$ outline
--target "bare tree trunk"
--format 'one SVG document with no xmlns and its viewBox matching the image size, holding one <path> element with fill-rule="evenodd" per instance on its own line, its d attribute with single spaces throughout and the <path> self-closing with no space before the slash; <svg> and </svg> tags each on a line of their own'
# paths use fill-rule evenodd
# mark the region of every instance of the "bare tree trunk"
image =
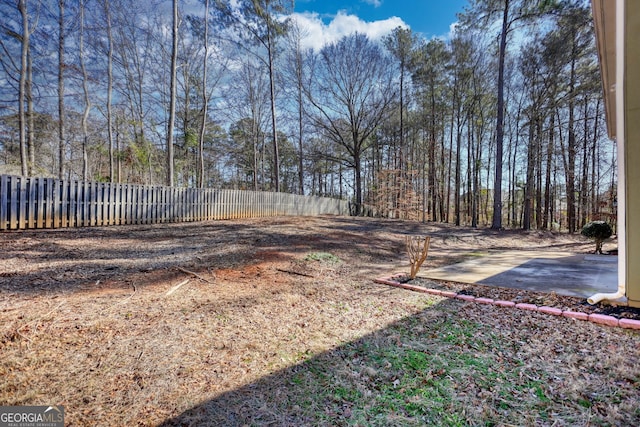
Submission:
<svg viewBox="0 0 640 427">
<path fill-rule="evenodd" d="M 209 10 L 209 0 L 205 0 L 204 36 L 204 51 L 203 66 L 202 89 L 203 102 L 202 117 L 199 139 L 199 151 L 198 186 L 200 188 L 204 188 L 205 184 L 204 174 L 205 176 L 204 157 L 204 142 L 206 130 L 206 125 L 208 113 L 207 77 L 207 71 L 208 54 L 209 50 L 208 46 Z"/>
<path fill-rule="evenodd" d="M 174 184 L 174 133 L 176 110 L 177 86 L 177 62 L 178 40 L 178 0 L 173 0 L 173 15 L 172 38 L 171 76 L 170 89 L 170 112 L 167 136 L 167 177 L 166 184 L 172 188 Z"/>
<path fill-rule="evenodd" d="M 303 151 L 303 133 L 304 129 L 303 118 L 303 92 L 301 87 L 302 83 L 302 77 L 300 74 L 299 79 L 300 77 L 297 96 L 298 108 L 298 149 L 299 153 L 298 160 L 299 195 L 304 195 L 304 174 Z M 301 68 L 300 71 L 301 74 Z"/>
<path fill-rule="evenodd" d="M 270 92 L 272 127 L 273 150 L 274 160 L 274 184 L 276 193 L 280 191 L 279 152 L 277 134 L 276 111 L 275 86 L 275 75 L 273 51 L 274 48 L 272 38 L 272 29 L 269 27 L 267 36 L 268 38 L 267 48 L 268 52 Z"/>
<path fill-rule="evenodd" d="M 121 121 L 117 114 L 116 119 L 115 132 L 116 130 L 115 139 L 115 150 L 118 155 L 116 156 L 117 180 L 116 182 L 121 183 L 122 181 L 122 160 L 119 154 L 121 152 L 120 133 L 120 125 Z"/>
<path fill-rule="evenodd" d="M 427 155 L 426 157 L 427 150 L 425 146 L 426 139 L 424 133 L 424 129 L 422 129 L 422 139 L 421 137 L 422 145 L 422 162 L 421 166 L 422 186 L 422 222 L 426 224 L 427 218 L 427 199 L 428 195 L 427 190 L 427 178 L 426 174 L 427 164 Z"/>
<path fill-rule="evenodd" d="M 509 147 L 509 151 L 515 145 L 513 149 L 513 156 L 509 159 L 511 171 L 510 179 L 512 187 L 511 204 L 511 220 L 510 225 L 513 227 L 517 227 L 519 223 L 518 206 L 518 187 L 516 169 L 518 153 L 518 148 L 517 144 L 513 144 L 510 139 Z"/>
<path fill-rule="evenodd" d="M 356 195 L 356 210 L 355 215 L 360 216 L 364 214 L 363 204 L 362 181 L 362 168 L 360 156 L 360 152 L 356 151 L 354 154 L 354 162 L 355 166 L 354 171 L 355 175 Z"/>
<path fill-rule="evenodd" d="M 85 104 L 82 119 L 82 131 L 83 135 L 82 152 L 82 177 L 83 181 L 88 181 L 88 157 L 87 153 L 88 137 L 87 123 L 91 105 L 88 86 L 88 77 L 84 59 L 84 20 L 85 2 L 84 0 L 80 0 L 80 13 L 79 50 L 79 57 L 83 79 L 83 88 Z"/>
<path fill-rule="evenodd" d="M 533 199 L 534 167 L 534 154 L 535 150 L 534 143 L 535 137 L 533 120 L 530 120 L 529 127 L 529 141 L 527 153 L 527 164 L 523 214 L 523 221 L 522 228 L 525 230 L 531 230 L 532 210 L 533 212 L 532 203 Z"/>
<path fill-rule="evenodd" d="M 589 141 L 588 134 L 589 130 L 588 115 L 588 103 L 589 99 L 585 95 L 583 115 L 584 115 L 582 158 L 582 172 L 580 188 L 580 218 L 579 227 L 581 228 L 586 224 L 588 216 L 588 210 L 589 194 L 588 187 L 589 165 L 588 161 Z"/>
<path fill-rule="evenodd" d="M 575 103 L 574 99 L 575 81 L 575 58 L 571 65 L 571 74 L 569 90 L 569 110 L 568 133 L 568 142 L 567 159 L 565 167 L 567 199 L 567 226 L 570 233 L 576 232 L 576 217 L 575 194 L 575 170 L 576 148 L 576 137 L 574 129 L 575 117 Z"/>
<path fill-rule="evenodd" d="M 550 117 L 549 134 L 547 148 L 546 169 L 545 174 L 544 197 L 544 208 L 542 224 L 543 223 L 542 229 L 550 228 L 552 219 L 551 214 L 552 209 L 551 202 L 551 173 L 553 153 L 555 148 L 554 139 L 555 128 L 554 130 L 555 116 L 552 110 Z"/>
<path fill-rule="evenodd" d="M 436 180 L 436 166 L 435 168 L 436 160 L 436 132 L 435 125 L 436 121 L 435 116 L 435 84 L 432 82 L 431 91 L 431 115 L 430 134 L 428 160 L 428 167 L 429 171 L 428 178 L 428 190 L 430 199 L 429 206 L 429 211 L 431 214 L 431 221 L 437 221 L 437 203 Z"/>
<path fill-rule="evenodd" d="M 592 220 L 595 219 L 598 209 L 597 203 L 598 187 L 595 183 L 599 183 L 599 179 L 596 181 L 596 170 L 598 162 L 596 160 L 598 156 L 597 143 L 599 139 L 599 130 L 600 100 L 599 96 L 597 99 L 594 123 L 592 145 L 591 174 L 591 196 L 590 194 L 591 202 L 591 214 Z"/>
<path fill-rule="evenodd" d="M 104 0 L 104 9 L 106 20 L 107 41 L 108 45 L 107 62 L 107 133 L 109 149 L 109 178 L 110 182 L 116 182 L 120 183 L 120 164 L 118 160 L 118 168 L 117 181 L 114 177 L 115 173 L 114 154 L 114 139 L 113 132 L 112 109 L 113 74 L 113 42 L 111 20 L 111 10 L 109 0 Z"/>
<path fill-rule="evenodd" d="M 254 111 L 252 119 L 252 130 L 251 134 L 253 150 L 253 182 L 254 192 L 259 190 L 258 176 L 259 166 L 259 129 L 258 120 Z"/>
<path fill-rule="evenodd" d="M 479 208 L 480 200 L 479 177 L 481 160 L 479 156 L 480 156 L 481 147 L 479 145 L 481 144 L 481 140 L 477 142 L 479 147 L 475 148 L 475 134 L 471 128 L 472 121 L 469 119 L 470 135 L 470 144 L 473 162 L 472 167 L 472 178 L 473 182 L 472 187 L 471 226 L 475 228 L 478 226 Z"/>
<path fill-rule="evenodd" d="M 26 0 L 20 0 L 18 3 L 18 8 L 21 12 L 23 28 L 21 54 L 21 63 L 19 87 L 19 130 L 21 166 L 21 171 L 23 176 L 29 175 L 27 153 L 26 130 L 25 100 L 28 69 L 27 60 L 29 53 L 29 29 L 27 5 Z"/>
<path fill-rule="evenodd" d="M 27 133 L 28 155 L 29 159 L 28 164 L 28 175 L 32 177 L 35 166 L 35 160 L 36 142 L 35 133 L 33 92 L 32 88 L 33 76 L 33 60 L 30 51 L 30 47 L 28 55 L 26 89 L 27 113 L 27 122 L 28 126 Z"/>
<path fill-rule="evenodd" d="M 537 114 L 536 127 L 536 157 L 535 161 L 536 177 L 535 176 L 536 183 L 535 214 L 536 228 L 541 230 L 542 226 L 542 150 L 542 123 L 543 119 Z"/>
<path fill-rule="evenodd" d="M 295 85 L 295 91 L 297 114 L 297 157 L 298 193 L 304 195 L 304 149 L 303 145 L 304 141 L 304 93 L 305 93 L 303 49 L 301 43 L 303 37 L 309 34 L 303 31 L 298 25 L 294 25 L 289 28 L 289 48 L 291 51 L 291 58 L 287 67 L 291 82 Z"/>
<path fill-rule="evenodd" d="M 502 173 L 503 151 L 504 127 L 504 71 L 508 25 L 509 7 L 509 0 L 505 0 L 500 40 L 499 55 L 498 85 L 497 102 L 496 137 L 496 156 L 495 167 L 493 216 L 491 229 L 502 229 Z"/>
<path fill-rule="evenodd" d="M 445 152 L 444 148 L 445 144 L 445 135 L 444 130 L 441 134 L 441 142 L 440 147 L 442 147 L 440 151 L 440 181 L 441 185 L 437 187 L 439 188 L 439 199 L 440 221 L 448 221 L 449 211 L 448 213 L 449 203 L 448 199 L 445 204 L 445 184 L 448 188 L 450 185 L 450 181 L 451 171 L 445 167 Z M 449 153 L 449 158 L 451 158 L 451 147 Z M 442 122 L 445 118 L 441 117 Z M 445 208 L 447 210 L 445 213 Z"/>
<path fill-rule="evenodd" d="M 461 150 L 462 130 L 460 104 L 458 100 L 456 127 L 456 149 L 455 153 L 456 158 L 455 175 L 455 183 L 454 206 L 455 225 L 458 226 L 461 224 L 460 213 L 461 215 L 461 194 L 460 196 L 461 188 Z"/>
<path fill-rule="evenodd" d="M 64 27 L 64 18 L 65 0 L 59 0 L 59 20 L 58 57 L 59 61 L 58 66 L 58 116 L 59 120 L 58 125 L 58 156 L 59 160 L 58 169 L 58 179 L 64 179 L 64 159 L 65 137 L 65 123 L 64 116 L 65 112 L 64 99 L 64 43 L 65 34 Z"/>
</svg>

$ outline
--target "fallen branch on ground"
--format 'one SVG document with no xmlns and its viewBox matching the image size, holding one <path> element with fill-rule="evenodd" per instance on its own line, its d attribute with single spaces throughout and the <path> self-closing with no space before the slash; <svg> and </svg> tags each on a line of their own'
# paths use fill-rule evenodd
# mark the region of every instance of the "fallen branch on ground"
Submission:
<svg viewBox="0 0 640 427">
<path fill-rule="evenodd" d="M 133 288 L 133 293 L 128 296 L 122 300 L 102 310 L 100 313 L 103 313 L 121 304 L 123 304 L 130 300 L 137 293 L 137 289 L 134 283 L 130 284 Z"/>
<path fill-rule="evenodd" d="M 187 274 L 189 274 L 195 277 L 208 283 L 213 284 L 213 282 L 196 273 L 189 270 L 185 269 L 181 267 L 176 267 L 178 270 Z"/>
<path fill-rule="evenodd" d="M 308 274 L 294 271 L 290 270 L 280 269 L 281 268 L 276 268 L 277 271 L 294 275 L 297 275 L 307 277 L 314 278 L 315 276 Z"/>
<path fill-rule="evenodd" d="M 189 279 L 185 279 L 185 280 L 172 287 L 169 291 L 166 292 L 165 296 L 169 296 L 176 291 L 182 286 L 186 284 L 191 280 Z"/>
</svg>

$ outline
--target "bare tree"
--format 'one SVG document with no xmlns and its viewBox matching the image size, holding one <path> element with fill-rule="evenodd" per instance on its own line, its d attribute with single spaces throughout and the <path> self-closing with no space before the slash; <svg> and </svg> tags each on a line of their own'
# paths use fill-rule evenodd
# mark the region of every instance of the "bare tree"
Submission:
<svg viewBox="0 0 640 427">
<path fill-rule="evenodd" d="M 502 175 L 503 153 L 504 125 L 504 73 L 507 37 L 507 33 L 509 29 L 509 12 L 510 0 L 504 0 L 504 4 L 499 46 L 497 95 L 496 134 L 495 176 L 494 183 L 494 199 L 492 224 L 491 228 L 496 229 L 502 228 Z"/>
<path fill-rule="evenodd" d="M 500 15 L 501 26 L 499 39 L 498 54 L 497 98 L 496 107 L 496 142 L 494 188 L 493 218 L 491 228 L 496 229 L 502 228 L 502 178 L 504 135 L 504 125 L 505 103 L 504 93 L 505 81 L 505 62 L 507 50 L 508 35 L 515 30 L 515 24 L 520 21 L 528 21 L 534 18 L 539 17 L 555 6 L 553 1 L 547 0 L 526 1 L 522 0 L 474 0 L 470 9 L 460 16 L 465 25 L 491 25 L 496 15 Z"/>
<path fill-rule="evenodd" d="M 268 82 L 263 68 L 264 64 L 249 56 L 242 65 L 235 73 L 225 97 L 227 104 L 225 110 L 227 114 L 227 119 L 233 121 L 230 131 L 231 136 L 235 143 L 230 150 L 231 162 L 237 168 L 242 167 L 251 171 L 252 188 L 256 191 L 265 188 L 265 178 L 264 167 L 266 150 L 264 129 L 266 125 L 269 97 Z"/>
<path fill-rule="evenodd" d="M 27 153 L 26 122 L 25 105 L 26 89 L 28 72 L 27 65 L 29 53 L 30 36 L 29 31 L 29 17 L 27 7 L 27 0 L 19 0 L 18 5 L 21 14 L 22 20 L 21 61 L 19 89 L 19 132 L 21 165 L 22 175 L 26 176 L 30 174 L 28 164 Z"/>
<path fill-rule="evenodd" d="M 354 169 L 355 181 L 355 196 L 356 214 L 362 214 L 363 194 L 362 167 L 363 154 L 371 145 L 371 139 L 376 129 L 390 114 L 390 106 L 394 98 L 392 84 L 390 60 L 375 43 L 362 34 L 355 33 L 325 47 L 321 50 L 316 68 L 317 75 L 310 76 L 311 86 L 306 89 L 308 98 L 316 111 L 310 119 L 318 129 L 335 143 L 343 147 L 348 154 L 347 165 Z"/>
<path fill-rule="evenodd" d="M 291 89 L 295 103 L 297 128 L 298 172 L 298 194 L 304 194 L 304 155 L 303 144 L 305 128 L 305 113 L 304 94 L 305 56 L 302 46 L 302 39 L 309 34 L 295 22 L 289 28 L 288 36 L 287 40 L 289 53 L 286 64 L 286 81 L 291 83 Z"/>
<path fill-rule="evenodd" d="M 207 88 L 207 68 L 209 57 L 209 0 L 205 0 L 203 45 L 204 49 L 202 79 L 202 97 L 203 101 L 202 112 L 202 118 L 199 135 L 199 149 L 198 188 L 204 188 L 205 175 L 204 156 L 204 142 L 206 130 L 208 111 L 208 102 L 209 98 Z"/>
<path fill-rule="evenodd" d="M 564 95 L 568 117 L 566 128 L 566 142 L 561 136 L 559 140 L 562 151 L 562 160 L 565 172 L 567 207 L 567 226 L 570 232 L 577 232 L 576 191 L 576 165 L 579 148 L 576 122 L 579 120 L 577 109 L 577 100 L 582 91 L 593 90 L 594 83 L 588 81 L 593 78 L 589 70 L 585 65 L 585 59 L 594 61 L 592 28 L 589 8 L 568 3 L 560 16 L 557 30 L 551 32 L 546 41 L 549 47 L 557 51 L 556 56 L 562 67 L 561 71 L 568 74 L 565 78 L 566 84 L 566 91 Z M 587 115 L 582 119 L 587 120 Z"/>
<path fill-rule="evenodd" d="M 115 176 L 114 146 L 113 123 L 113 109 L 112 105 L 113 91 L 113 41 L 111 15 L 111 4 L 109 0 L 103 0 L 103 9 L 105 16 L 105 22 L 107 37 L 107 103 L 106 107 L 107 129 L 107 133 L 109 156 L 109 176 L 111 182 L 121 182 L 121 177 L 120 164 L 118 161 L 118 167 L 117 180 Z"/>
<path fill-rule="evenodd" d="M 65 150 L 65 126 L 64 79 L 65 61 L 64 57 L 65 45 L 65 21 L 64 17 L 65 5 L 65 0 L 59 0 L 58 5 L 59 5 L 58 28 L 59 28 L 58 41 L 58 125 L 58 178 L 63 180 L 64 176 Z"/>
<path fill-rule="evenodd" d="M 384 39 L 385 46 L 398 62 L 399 72 L 399 92 L 400 134 L 400 163 L 403 162 L 403 155 L 405 131 L 404 125 L 405 107 L 405 82 L 409 69 L 414 50 L 418 43 L 417 37 L 410 29 L 406 29 L 401 27 L 396 27 L 391 34 Z M 398 166 L 402 171 L 402 163 Z"/>
<path fill-rule="evenodd" d="M 171 69 L 170 92 L 170 105 L 169 120 L 167 134 L 167 178 L 166 185 L 172 187 L 174 184 L 174 133 L 176 109 L 177 87 L 177 66 L 178 44 L 178 0 L 173 0 L 172 39 Z"/>
<path fill-rule="evenodd" d="M 431 214 L 430 220 L 444 219 L 439 213 L 438 204 L 439 204 L 437 170 L 436 162 L 437 158 L 438 139 L 440 134 L 444 135 L 444 131 L 440 131 L 445 125 L 441 123 L 443 104 L 443 87 L 446 81 L 446 67 L 450 58 L 445 42 L 439 39 L 434 39 L 423 44 L 415 51 L 412 63 L 413 82 L 417 90 L 421 105 L 427 137 L 426 145 L 427 167 L 427 212 Z"/>
<path fill-rule="evenodd" d="M 82 117 L 82 178 L 84 181 L 88 181 L 88 158 L 87 151 L 88 139 L 89 139 L 87 126 L 91 105 L 89 94 L 87 69 L 85 64 L 84 43 L 85 13 L 85 0 L 80 0 L 79 7 L 79 23 L 80 27 L 79 32 L 79 58 L 82 74 L 82 81 L 84 97 L 84 109 Z"/>
<path fill-rule="evenodd" d="M 268 68 L 269 81 L 271 116 L 272 125 L 271 132 L 273 145 L 274 163 L 273 169 L 275 190 L 280 192 L 280 175 L 278 138 L 276 110 L 276 74 L 275 63 L 278 38 L 286 34 L 288 23 L 278 19 L 278 15 L 285 15 L 293 10 L 293 0 L 239 0 L 233 2 L 229 0 L 217 0 L 217 6 L 221 20 L 238 31 L 244 41 L 250 41 L 258 45 L 266 51 L 266 58 L 260 55 L 254 55 Z M 245 50 L 245 46 L 241 45 Z"/>
</svg>

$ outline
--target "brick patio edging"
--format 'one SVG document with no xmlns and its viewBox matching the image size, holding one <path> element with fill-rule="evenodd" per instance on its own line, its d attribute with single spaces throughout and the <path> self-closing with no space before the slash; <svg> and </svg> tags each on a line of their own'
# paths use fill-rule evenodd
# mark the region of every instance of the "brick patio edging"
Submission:
<svg viewBox="0 0 640 427">
<path fill-rule="evenodd" d="M 613 316 L 598 314 L 589 314 L 581 312 L 576 312 L 568 310 L 563 310 L 553 307 L 522 303 L 517 303 L 510 301 L 496 300 L 488 298 L 479 297 L 463 294 L 459 294 L 455 292 L 432 289 L 400 282 L 395 279 L 407 276 L 404 274 L 397 274 L 389 277 L 385 277 L 374 279 L 374 282 L 391 286 L 428 294 L 456 299 L 483 304 L 494 305 L 501 307 L 513 307 L 524 310 L 533 311 L 545 314 L 573 319 L 589 321 L 597 324 L 628 329 L 640 330 L 640 320 L 626 319 L 619 319 Z"/>
</svg>

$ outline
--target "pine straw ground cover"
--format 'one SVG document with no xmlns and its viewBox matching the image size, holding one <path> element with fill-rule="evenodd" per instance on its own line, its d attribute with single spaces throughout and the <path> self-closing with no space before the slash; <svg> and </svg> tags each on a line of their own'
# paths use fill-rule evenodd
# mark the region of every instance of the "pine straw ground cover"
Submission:
<svg viewBox="0 0 640 427">
<path fill-rule="evenodd" d="M 435 267 L 463 259 L 466 253 L 482 248 L 546 248 L 584 252 L 592 246 L 577 236 L 479 230 L 371 219 L 326 218 L 290 218 L 12 233 L 0 234 L 4 261 L 0 266 L 0 405 L 64 404 L 67 426 L 122 425 L 552 425 L 640 425 L 640 332 L 536 313 L 447 299 L 374 284 L 371 279 L 404 263 L 404 233 L 433 235 L 429 263 Z"/>
</svg>

